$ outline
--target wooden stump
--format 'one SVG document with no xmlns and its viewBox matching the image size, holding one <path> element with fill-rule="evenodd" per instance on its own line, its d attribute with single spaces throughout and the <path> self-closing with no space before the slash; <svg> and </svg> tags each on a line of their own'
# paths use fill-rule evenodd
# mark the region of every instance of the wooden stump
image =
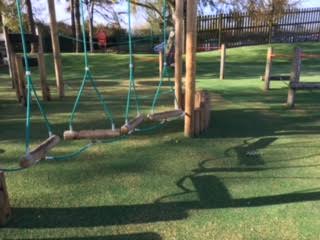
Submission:
<svg viewBox="0 0 320 240">
<path fill-rule="evenodd" d="M 3 172 L 0 172 L 0 226 L 4 226 L 8 221 L 11 215 L 11 211 L 8 194 L 5 180 L 5 176 Z"/>
<path fill-rule="evenodd" d="M 267 55 L 266 66 L 264 78 L 265 83 L 264 86 L 264 90 L 267 91 L 270 89 L 270 80 L 272 68 L 272 59 L 273 51 L 273 47 L 269 47 L 268 50 Z"/>
<path fill-rule="evenodd" d="M 293 68 L 291 76 L 291 80 L 288 92 L 287 105 L 290 107 L 294 107 L 295 105 L 295 101 L 296 89 L 291 87 L 291 86 L 300 82 L 301 66 L 301 59 L 302 51 L 300 48 L 296 48 L 293 62 Z"/>
</svg>

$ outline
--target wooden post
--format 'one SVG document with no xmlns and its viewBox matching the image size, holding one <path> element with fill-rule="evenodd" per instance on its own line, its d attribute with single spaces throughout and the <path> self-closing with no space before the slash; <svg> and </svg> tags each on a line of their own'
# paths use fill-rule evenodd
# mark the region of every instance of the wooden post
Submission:
<svg viewBox="0 0 320 240">
<path fill-rule="evenodd" d="M 183 61 L 182 57 L 183 51 L 183 47 L 184 43 L 183 42 L 183 25 L 184 17 L 183 19 L 184 11 L 184 1 L 179 0 L 181 1 L 176 1 L 175 20 L 175 94 L 176 98 L 175 105 L 176 109 L 181 109 L 182 107 L 182 69 Z"/>
<path fill-rule="evenodd" d="M 42 92 L 42 97 L 44 101 L 50 101 L 51 99 L 50 91 L 49 87 L 47 83 L 46 72 L 46 67 L 44 54 L 43 43 L 43 38 L 42 31 L 38 25 L 36 29 L 36 30 L 38 37 L 38 63 L 40 79 L 41 86 Z"/>
<path fill-rule="evenodd" d="M 62 66 L 60 48 L 57 25 L 56 17 L 55 6 L 54 0 L 48 0 L 48 5 L 50 17 L 50 24 L 51 36 L 53 53 L 54 63 L 55 69 L 56 83 L 58 91 L 59 97 L 62 98 L 64 97 L 64 85 L 62 73 Z"/>
<path fill-rule="evenodd" d="M 264 84 L 264 90 L 267 91 L 270 89 L 270 80 L 272 69 L 272 63 L 273 57 L 272 59 L 273 51 L 273 47 L 269 47 L 268 50 L 267 55 L 266 66 L 264 78 L 265 83 Z"/>
<path fill-rule="evenodd" d="M 10 78 L 12 79 L 12 88 L 15 88 L 15 76 L 14 71 L 15 73 L 14 64 L 14 52 L 9 36 L 8 28 L 4 26 L 3 29 L 4 36 L 5 42 L 6 52 L 8 65 Z"/>
<path fill-rule="evenodd" d="M 184 133 L 186 137 L 193 137 L 194 135 L 193 120 L 194 122 L 194 109 L 196 81 L 196 60 L 197 38 L 197 6 L 198 0 L 189 0 L 187 7 L 187 18 L 186 41 L 186 70 L 185 103 L 185 126 Z"/>
<path fill-rule="evenodd" d="M 223 80 L 225 77 L 225 69 L 226 53 L 226 48 L 225 44 L 222 44 L 221 47 L 220 51 L 221 51 L 220 69 L 220 80 Z"/>
<path fill-rule="evenodd" d="M 300 82 L 301 66 L 301 59 L 302 51 L 300 48 L 296 48 L 295 51 L 293 62 L 293 70 L 292 70 L 290 83 L 288 93 L 287 105 L 290 107 L 294 107 L 295 103 L 295 101 L 296 89 L 292 88 L 291 85 L 292 83 L 296 83 Z"/>
<path fill-rule="evenodd" d="M 222 42 L 222 34 L 223 20 L 223 16 L 221 13 L 219 16 L 219 20 L 218 25 L 219 23 L 218 29 L 219 27 L 218 31 L 219 29 L 218 42 L 218 46 L 221 46 Z"/>
<path fill-rule="evenodd" d="M 11 211 L 8 194 L 6 185 L 5 176 L 3 172 L 0 172 L 0 226 L 4 226 L 7 222 L 9 219 L 11 215 Z"/>
<path fill-rule="evenodd" d="M 161 78 L 163 73 L 163 59 L 164 55 L 162 49 L 159 53 L 159 78 Z"/>
<path fill-rule="evenodd" d="M 21 55 L 15 55 L 15 65 L 17 81 L 17 88 L 19 92 L 20 100 L 21 104 L 24 106 L 26 106 L 26 94 L 25 77 L 25 72 L 22 61 Z"/>
</svg>

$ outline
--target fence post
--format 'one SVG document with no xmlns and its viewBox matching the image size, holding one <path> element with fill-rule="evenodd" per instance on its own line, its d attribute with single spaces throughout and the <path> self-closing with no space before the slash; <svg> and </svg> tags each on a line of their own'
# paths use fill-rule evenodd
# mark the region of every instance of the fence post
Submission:
<svg viewBox="0 0 320 240">
<path fill-rule="evenodd" d="M 222 31 L 223 21 L 222 23 L 223 19 L 223 15 L 221 13 L 219 16 L 219 27 L 218 25 L 219 29 L 219 33 L 218 46 L 221 46 L 222 42 Z"/>
<path fill-rule="evenodd" d="M 268 49 L 267 56 L 265 72 L 264 79 L 265 84 L 264 85 L 264 90 L 267 91 L 270 89 L 270 80 L 272 69 L 272 63 L 273 57 L 272 59 L 273 51 L 273 47 L 269 47 Z"/>
<path fill-rule="evenodd" d="M 298 83 L 300 81 L 301 67 L 301 57 L 302 51 L 300 48 L 296 48 L 293 60 L 293 70 L 292 70 L 290 83 L 288 93 L 287 105 L 292 108 L 293 107 L 295 106 L 295 101 L 296 89 L 292 86 L 294 83 Z"/>
<path fill-rule="evenodd" d="M 220 80 L 223 80 L 225 77 L 225 69 L 226 53 L 226 48 L 225 44 L 222 44 L 221 47 L 220 51 L 221 51 L 220 67 Z"/>
</svg>

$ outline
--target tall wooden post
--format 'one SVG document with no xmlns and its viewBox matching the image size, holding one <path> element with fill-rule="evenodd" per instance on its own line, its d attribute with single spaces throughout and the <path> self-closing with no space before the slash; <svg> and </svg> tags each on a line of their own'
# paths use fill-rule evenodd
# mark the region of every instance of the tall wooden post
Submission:
<svg viewBox="0 0 320 240">
<path fill-rule="evenodd" d="M 0 226 L 4 226 L 7 222 L 9 219 L 11 215 L 11 210 L 9 200 L 8 193 L 5 180 L 5 176 L 3 172 L 0 172 Z"/>
<path fill-rule="evenodd" d="M 14 51 L 9 37 L 9 33 L 7 27 L 4 26 L 3 29 L 4 38 L 5 42 L 6 52 L 8 65 L 9 69 L 9 73 L 10 77 L 12 80 L 12 85 L 13 89 L 15 87 L 15 83 L 14 78 L 15 78 L 14 71 L 15 73 L 14 64 L 14 59 L 13 54 L 14 56 Z"/>
<path fill-rule="evenodd" d="M 220 52 L 221 51 L 220 67 L 220 80 L 223 80 L 225 77 L 225 70 L 226 54 L 226 46 L 227 45 L 223 44 L 221 46 Z"/>
<path fill-rule="evenodd" d="M 51 99 L 49 87 L 47 83 L 46 72 L 46 67 L 44 54 L 43 43 L 43 37 L 41 28 L 38 26 L 37 25 L 36 32 L 38 36 L 38 63 L 40 79 L 41 86 L 42 92 L 42 97 L 44 101 L 50 101 Z"/>
<path fill-rule="evenodd" d="M 16 86 L 17 90 L 19 93 L 20 100 L 18 101 L 24 106 L 26 106 L 27 101 L 26 96 L 26 91 L 25 71 L 21 55 L 15 55 L 15 68 L 16 72 L 15 75 L 17 78 L 16 82 L 17 84 Z"/>
<path fill-rule="evenodd" d="M 163 72 L 163 65 L 164 55 L 162 50 L 160 50 L 159 55 L 159 78 L 161 79 Z"/>
<path fill-rule="evenodd" d="M 267 55 L 266 66 L 264 78 L 265 83 L 264 86 L 264 90 L 267 91 L 270 89 L 270 80 L 272 69 L 272 63 L 273 47 L 269 47 L 268 50 Z"/>
<path fill-rule="evenodd" d="M 187 7 L 187 18 L 186 41 L 186 66 L 185 101 L 185 128 L 184 133 L 186 137 L 194 137 L 194 129 L 193 125 L 194 117 L 195 88 L 196 76 L 196 60 L 197 38 L 197 6 L 198 0 L 189 0 Z"/>
<path fill-rule="evenodd" d="M 291 86 L 295 83 L 296 83 L 300 82 L 301 66 L 301 59 L 302 51 L 300 48 L 296 48 L 295 51 L 293 62 L 293 69 L 291 75 L 290 85 L 289 87 L 288 94 L 287 105 L 290 107 L 294 107 L 295 103 L 295 101 L 296 89 Z"/>
<path fill-rule="evenodd" d="M 64 86 L 62 72 L 62 66 L 61 59 L 60 46 L 59 42 L 57 25 L 56 18 L 55 5 L 54 0 L 48 0 L 48 4 L 50 19 L 50 25 L 51 35 L 53 54 L 55 70 L 56 82 L 58 93 L 60 98 L 64 97 Z"/>
<path fill-rule="evenodd" d="M 176 100 L 175 105 L 176 109 L 181 109 L 182 107 L 182 69 L 183 61 L 182 57 L 183 51 L 183 44 L 184 46 L 183 39 L 183 25 L 184 18 L 183 20 L 184 10 L 184 1 L 178 0 L 177 2 L 176 0 L 175 21 L 175 92 Z"/>
</svg>

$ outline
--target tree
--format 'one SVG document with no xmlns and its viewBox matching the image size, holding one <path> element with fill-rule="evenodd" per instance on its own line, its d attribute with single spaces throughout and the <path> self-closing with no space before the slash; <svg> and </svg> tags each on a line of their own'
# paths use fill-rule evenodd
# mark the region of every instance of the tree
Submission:
<svg viewBox="0 0 320 240">
<path fill-rule="evenodd" d="M 27 23 L 29 32 L 33 35 L 36 35 L 35 23 L 33 15 L 33 12 L 31 0 L 25 0 L 25 4 L 27 9 Z M 32 44 L 31 47 L 31 52 L 33 53 L 35 52 L 37 47 L 36 44 Z"/>
<path fill-rule="evenodd" d="M 75 24 L 76 42 L 76 52 L 80 52 L 81 48 L 81 41 L 80 43 L 81 35 L 81 24 L 80 7 L 80 0 L 74 0 L 74 7 L 73 5 L 75 16 Z"/>
</svg>

